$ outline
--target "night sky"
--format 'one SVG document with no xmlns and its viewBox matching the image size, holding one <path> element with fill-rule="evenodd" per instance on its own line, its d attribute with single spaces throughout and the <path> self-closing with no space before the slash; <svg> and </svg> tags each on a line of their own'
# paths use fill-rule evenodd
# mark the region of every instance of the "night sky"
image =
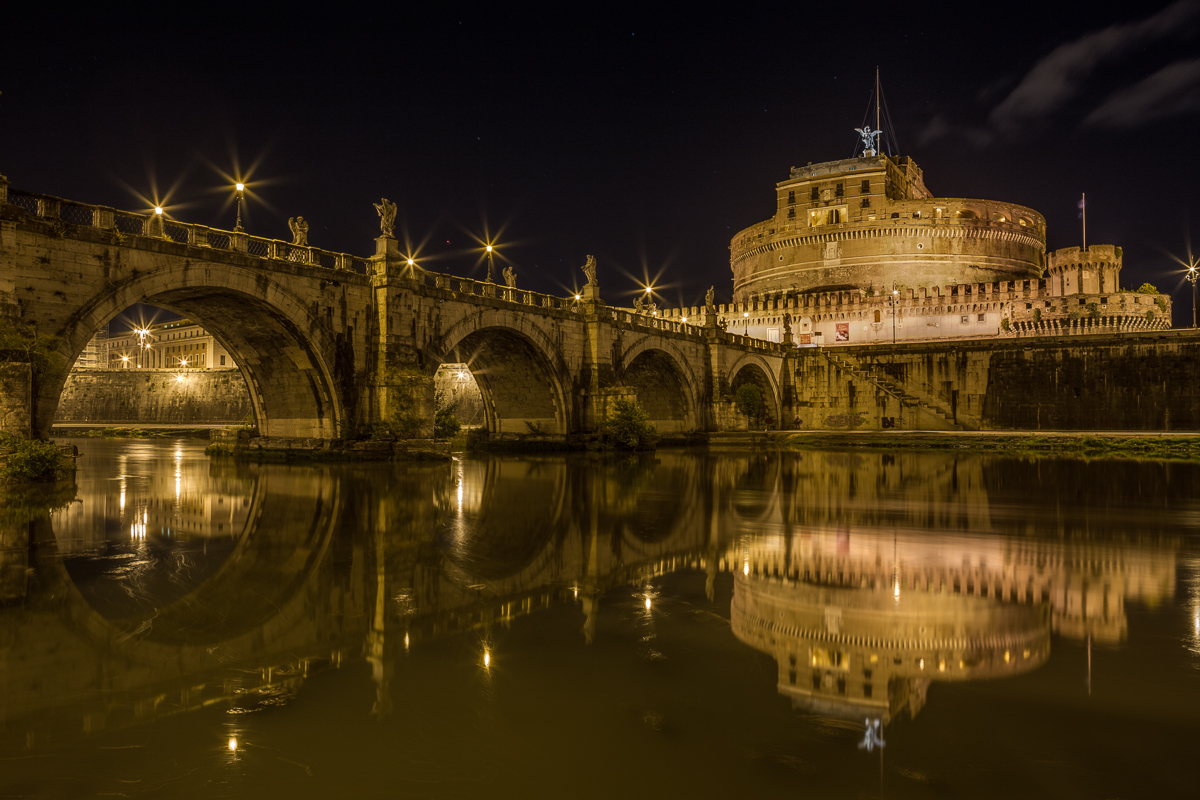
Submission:
<svg viewBox="0 0 1200 800">
<path fill-rule="evenodd" d="M 660 305 L 700 304 L 710 283 L 723 303 L 732 297 L 727 245 L 735 232 L 774 213 L 774 186 L 793 166 L 853 156 L 878 66 L 900 151 L 917 159 L 935 195 L 1005 200 L 1033 207 L 1047 216 L 1050 249 L 1080 244 L 1079 196 L 1088 195 L 1088 241 L 1125 247 L 1124 287 L 1151 281 L 1176 299 L 1175 324 L 1191 323 L 1190 287 L 1169 255 L 1184 256 L 1189 224 L 1199 245 L 1200 2 L 1089 5 L 893 4 L 870 11 L 845 3 L 824 15 L 808 6 L 731 6 L 706 12 L 698 4 L 620 16 L 601 5 L 549 6 L 537 13 L 498 4 L 477 11 L 448 4 L 279 8 L 161 4 L 127 12 L 124 6 L 8 11 L 0 81 L 0 171 L 17 188 L 130 210 L 147 210 L 155 198 L 180 220 L 232 229 L 232 177 L 248 175 L 251 189 L 245 227 L 254 235 L 288 239 L 287 216 L 305 216 L 313 246 L 370 256 L 380 227 L 372 203 L 384 196 L 399 204 L 398 224 L 426 269 L 482 277 L 479 241 L 490 236 L 518 273 L 518 286 L 560 294 L 581 283 L 586 254 L 597 255 L 604 299 L 626 305 L 648 278 L 661 288 Z"/>
</svg>

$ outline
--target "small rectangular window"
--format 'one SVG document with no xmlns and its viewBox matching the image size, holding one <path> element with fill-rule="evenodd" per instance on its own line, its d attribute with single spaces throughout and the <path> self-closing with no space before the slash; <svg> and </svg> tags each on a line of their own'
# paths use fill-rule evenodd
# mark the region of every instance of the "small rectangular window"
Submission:
<svg viewBox="0 0 1200 800">
<path fill-rule="evenodd" d="M 795 204 L 795 190 L 789 191 L 788 196 L 788 204 Z"/>
<path fill-rule="evenodd" d="M 977 315 L 977 321 L 980 322 L 985 322 L 986 320 L 986 314 L 982 313 L 978 314 Z"/>
<path fill-rule="evenodd" d="M 869 208 L 871 205 L 870 198 L 863 198 L 861 202 L 861 208 Z"/>
<path fill-rule="evenodd" d="M 920 219 L 922 215 L 920 211 L 916 211 L 912 215 L 914 219 Z"/>
<path fill-rule="evenodd" d="M 820 194 L 819 196 L 819 191 L 818 187 L 813 186 L 811 190 L 811 200 L 815 201 L 819 200 Z"/>
<path fill-rule="evenodd" d="M 837 183 L 835 189 L 835 196 L 840 197 L 844 196 L 844 183 Z"/>
<path fill-rule="evenodd" d="M 894 212 L 890 215 L 892 219 L 898 219 L 900 216 L 899 212 Z"/>
<path fill-rule="evenodd" d="M 794 219 L 796 215 L 795 212 L 795 208 L 789 208 L 788 211 L 787 218 L 790 219 Z"/>
<path fill-rule="evenodd" d="M 220 365 L 224 366 L 226 362 L 226 356 L 221 354 L 220 359 Z"/>
<path fill-rule="evenodd" d="M 960 318 L 961 323 L 964 324 L 968 324 L 969 322 L 969 316 L 967 315 L 962 315 Z"/>
<path fill-rule="evenodd" d="M 870 192 L 870 181 L 867 179 L 863 179 L 861 186 L 861 192 L 865 194 Z"/>
</svg>

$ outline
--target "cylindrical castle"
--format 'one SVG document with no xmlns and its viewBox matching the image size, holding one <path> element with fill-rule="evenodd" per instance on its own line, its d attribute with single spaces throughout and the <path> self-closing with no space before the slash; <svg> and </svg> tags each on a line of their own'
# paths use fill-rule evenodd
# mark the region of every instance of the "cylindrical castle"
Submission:
<svg viewBox="0 0 1200 800">
<path fill-rule="evenodd" d="M 739 232 L 730 243 L 735 302 L 742 303 L 765 297 L 856 289 L 871 293 L 895 287 L 917 290 L 948 285 L 1038 279 L 1046 265 L 1044 217 L 1030 208 L 998 201 L 934 197 L 925 186 L 921 169 L 909 157 L 877 155 L 792 168 L 790 179 L 777 184 L 777 208 L 774 217 Z"/>
</svg>

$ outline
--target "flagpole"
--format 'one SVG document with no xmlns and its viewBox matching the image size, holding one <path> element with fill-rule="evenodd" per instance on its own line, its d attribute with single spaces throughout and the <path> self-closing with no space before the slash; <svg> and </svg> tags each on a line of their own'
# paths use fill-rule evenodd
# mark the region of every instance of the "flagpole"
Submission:
<svg viewBox="0 0 1200 800">
<path fill-rule="evenodd" d="M 1087 252 L 1086 241 L 1086 193 L 1082 193 L 1081 204 L 1083 226 L 1082 224 L 1083 246 L 1083 252 Z"/>
</svg>

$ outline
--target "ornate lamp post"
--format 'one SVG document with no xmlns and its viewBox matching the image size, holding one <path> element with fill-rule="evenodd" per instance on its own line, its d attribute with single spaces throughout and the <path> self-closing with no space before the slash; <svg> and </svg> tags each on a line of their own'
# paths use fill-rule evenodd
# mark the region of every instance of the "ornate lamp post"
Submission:
<svg viewBox="0 0 1200 800">
<path fill-rule="evenodd" d="M 1192 285 L 1193 289 L 1193 322 L 1192 327 L 1197 329 L 1197 282 L 1200 277 L 1200 259 L 1194 258 L 1189 259 L 1188 268 L 1185 277 Z"/>
<path fill-rule="evenodd" d="M 493 283 L 493 245 L 490 244 L 486 245 L 487 263 L 487 268 L 486 283 Z"/>
<path fill-rule="evenodd" d="M 235 183 L 237 207 L 237 215 L 235 227 L 235 232 L 239 233 L 244 232 L 241 219 L 241 210 L 243 199 L 245 185 L 242 182 Z"/>
</svg>

